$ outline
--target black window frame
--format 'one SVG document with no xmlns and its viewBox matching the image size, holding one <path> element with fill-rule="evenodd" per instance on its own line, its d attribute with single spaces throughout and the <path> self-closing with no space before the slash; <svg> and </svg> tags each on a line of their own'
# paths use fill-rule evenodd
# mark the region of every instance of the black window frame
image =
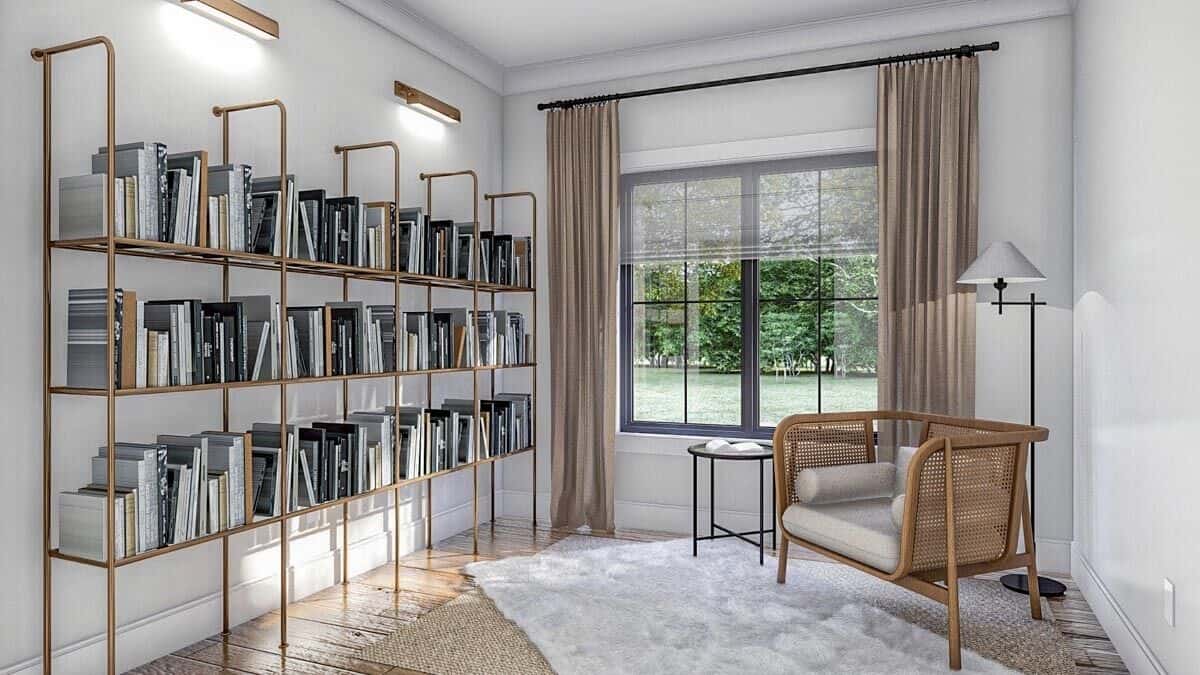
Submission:
<svg viewBox="0 0 1200 675">
<path fill-rule="evenodd" d="M 695 436 L 719 435 L 743 438 L 770 439 L 775 427 L 761 425 L 760 396 L 759 328 L 760 308 L 759 285 L 759 259 L 742 259 L 741 264 L 741 312 L 742 344 L 740 425 L 638 420 L 633 419 L 633 314 L 636 305 L 668 304 L 684 306 L 684 418 L 687 419 L 687 319 L 689 308 L 707 301 L 683 299 L 678 301 L 634 301 L 632 264 L 619 263 L 618 316 L 619 322 L 619 428 L 621 432 L 630 433 Z M 761 175 L 869 166 L 876 166 L 876 154 L 872 152 L 850 153 L 623 174 L 620 180 L 620 225 L 622 238 L 628 237 L 632 220 L 632 191 L 641 185 L 720 178 L 741 177 L 744 194 L 754 195 L 742 200 L 742 219 L 753 226 L 744 230 L 751 237 L 757 236 L 759 208 L 757 184 Z M 878 296 L 857 298 L 824 297 L 824 283 L 817 282 L 817 297 L 801 298 L 772 298 L 767 302 L 812 302 L 817 304 L 817 332 L 821 335 L 821 319 L 825 304 L 849 300 L 878 300 Z M 821 411 L 821 369 L 817 368 L 818 411 Z"/>
</svg>

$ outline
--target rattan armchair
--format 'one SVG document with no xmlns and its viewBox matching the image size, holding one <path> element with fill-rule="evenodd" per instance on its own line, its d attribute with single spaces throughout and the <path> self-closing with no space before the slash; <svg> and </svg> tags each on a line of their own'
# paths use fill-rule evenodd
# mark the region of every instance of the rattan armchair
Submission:
<svg viewBox="0 0 1200 675">
<path fill-rule="evenodd" d="M 1030 609 L 1033 619 L 1041 619 L 1041 607 L 1037 584 L 1036 553 L 1031 531 L 1024 475 L 1030 444 L 1046 440 L 1049 431 L 1041 427 L 901 411 L 876 411 L 827 414 L 800 414 L 787 417 L 775 428 L 774 443 L 777 517 L 782 526 L 777 582 L 785 583 L 789 541 L 945 604 L 948 609 L 949 666 L 956 670 L 961 668 L 958 579 L 984 573 L 1026 567 L 1030 581 Z M 884 569 L 892 564 L 868 564 L 846 547 L 839 553 L 790 531 L 787 522 L 805 511 L 796 494 L 796 476 L 805 469 L 876 461 L 876 428 L 894 433 L 898 429 L 913 429 L 920 443 L 902 476 L 905 498 L 895 542 L 894 569 Z M 1024 552 L 1017 552 L 1019 530 L 1024 534 Z"/>
</svg>

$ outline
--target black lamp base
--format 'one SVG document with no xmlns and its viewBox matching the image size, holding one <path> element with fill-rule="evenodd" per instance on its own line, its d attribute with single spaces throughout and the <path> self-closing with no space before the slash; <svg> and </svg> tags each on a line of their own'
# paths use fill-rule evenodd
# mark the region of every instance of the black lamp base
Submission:
<svg viewBox="0 0 1200 675">
<path fill-rule="evenodd" d="M 1061 582 L 1042 576 L 1037 576 L 1039 595 L 1046 597 L 1059 597 L 1065 595 L 1066 587 Z M 1002 576 L 1000 580 L 1003 586 L 1012 591 L 1027 595 L 1029 594 L 1028 578 L 1026 574 L 1010 574 Z"/>
</svg>

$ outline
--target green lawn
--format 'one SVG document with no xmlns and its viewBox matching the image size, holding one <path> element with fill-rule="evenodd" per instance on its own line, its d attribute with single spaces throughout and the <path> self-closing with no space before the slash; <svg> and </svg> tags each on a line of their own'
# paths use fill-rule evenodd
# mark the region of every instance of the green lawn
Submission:
<svg viewBox="0 0 1200 675">
<path fill-rule="evenodd" d="M 687 423 L 740 424 L 740 375 L 693 370 L 688 373 Z M 634 418 L 639 421 L 684 422 L 683 370 L 678 368 L 634 367 Z M 817 375 L 810 373 L 785 377 L 765 374 L 760 378 L 761 422 L 765 425 L 774 425 L 787 414 L 817 411 Z M 875 375 L 851 375 L 840 378 L 826 375 L 822 377 L 821 409 L 825 412 L 875 409 L 877 400 L 877 381 Z"/>
</svg>

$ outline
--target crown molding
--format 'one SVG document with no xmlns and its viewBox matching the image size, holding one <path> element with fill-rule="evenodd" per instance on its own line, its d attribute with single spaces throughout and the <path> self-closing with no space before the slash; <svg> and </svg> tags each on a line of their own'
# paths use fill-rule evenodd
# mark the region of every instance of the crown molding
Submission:
<svg viewBox="0 0 1200 675">
<path fill-rule="evenodd" d="M 513 67 L 504 70 L 503 94 L 511 95 L 717 65 L 749 61 L 787 55 L 1066 15 L 1072 12 L 1074 0 L 936 0 L 922 5 L 843 18 L 799 24 L 731 36 L 664 44 Z"/>
<path fill-rule="evenodd" d="M 394 3 L 383 0 L 335 0 L 360 15 L 463 73 L 497 93 L 503 93 L 504 71 L 502 66 L 456 36 L 429 22 L 404 8 L 400 3 Z"/>
</svg>

